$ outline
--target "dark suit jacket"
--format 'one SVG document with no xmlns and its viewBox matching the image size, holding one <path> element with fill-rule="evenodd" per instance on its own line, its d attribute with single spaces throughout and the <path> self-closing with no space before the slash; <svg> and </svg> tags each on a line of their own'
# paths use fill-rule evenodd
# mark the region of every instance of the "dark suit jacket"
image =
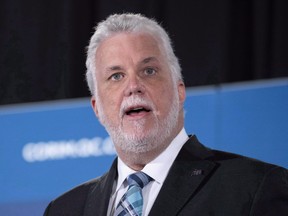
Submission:
<svg viewBox="0 0 288 216">
<path fill-rule="evenodd" d="M 183 147 L 173 164 L 154 204 L 149 215 L 154 216 L 173 216 L 177 215 L 188 216 L 188 215 L 195 216 L 247 216 L 245 215 L 254 216 L 283 216 L 288 216 L 288 174 L 286 169 L 234 154 L 211 150 L 200 144 L 195 136 L 192 136 Z M 64 194 L 50 203 L 43 215 L 50 216 L 106 216 L 111 192 L 114 179 L 117 177 L 116 160 L 115 160 L 109 172 L 99 178 L 90 181 L 79 186 Z"/>
</svg>

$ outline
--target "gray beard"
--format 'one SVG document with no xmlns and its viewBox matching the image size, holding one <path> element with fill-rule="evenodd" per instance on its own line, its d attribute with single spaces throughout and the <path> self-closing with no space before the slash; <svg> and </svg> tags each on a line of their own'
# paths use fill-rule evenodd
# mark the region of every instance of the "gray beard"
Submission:
<svg viewBox="0 0 288 216">
<path fill-rule="evenodd" d="M 157 148 L 165 148 L 169 145 L 167 143 L 165 147 L 160 144 L 165 145 L 165 141 L 169 139 L 173 131 L 177 125 L 179 114 L 179 99 L 177 94 L 175 94 L 168 115 L 165 119 L 159 119 L 157 115 L 153 112 L 156 123 L 143 135 L 145 120 L 146 119 L 142 119 L 138 121 L 134 121 L 135 129 L 133 132 L 128 133 L 124 131 L 122 125 L 114 125 L 107 119 L 102 106 L 101 105 L 101 101 L 98 105 L 99 120 L 104 126 L 111 137 L 117 150 L 117 148 L 124 152 L 134 154 L 134 160 L 139 162 L 141 153 L 145 153 Z M 150 102 L 138 96 L 131 97 L 131 99 L 126 99 L 129 101 L 122 103 L 121 107 L 127 106 L 127 104 L 131 104 L 139 102 L 143 103 L 148 104 L 152 107 L 155 106 Z M 97 97 L 98 102 L 100 97 Z M 155 109 L 152 110 L 155 111 Z"/>
</svg>

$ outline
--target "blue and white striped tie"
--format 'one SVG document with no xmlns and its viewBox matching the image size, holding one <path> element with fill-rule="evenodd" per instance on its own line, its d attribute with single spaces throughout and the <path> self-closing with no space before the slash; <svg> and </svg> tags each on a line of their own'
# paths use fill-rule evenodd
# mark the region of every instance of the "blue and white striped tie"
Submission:
<svg viewBox="0 0 288 216">
<path fill-rule="evenodd" d="M 127 181 L 129 186 L 127 191 L 123 196 L 118 204 L 115 212 L 115 216 L 142 216 L 143 203 L 142 188 L 148 184 L 152 179 L 152 178 L 142 172 L 138 172 L 128 176 Z"/>
</svg>

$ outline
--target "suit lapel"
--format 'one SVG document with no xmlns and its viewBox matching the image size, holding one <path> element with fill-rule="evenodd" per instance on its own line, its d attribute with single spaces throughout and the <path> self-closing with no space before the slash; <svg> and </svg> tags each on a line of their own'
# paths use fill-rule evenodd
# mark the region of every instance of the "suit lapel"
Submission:
<svg viewBox="0 0 288 216">
<path fill-rule="evenodd" d="M 176 216 L 183 207 L 187 201 L 193 198 L 197 193 L 205 184 L 212 172 L 216 167 L 215 163 L 204 159 L 213 155 L 212 153 L 201 144 L 200 144 L 195 136 L 193 136 L 187 141 L 179 153 L 169 172 L 167 177 L 151 210 L 149 216 L 157 215 L 163 215 L 167 216 L 171 215 Z"/>
<path fill-rule="evenodd" d="M 109 203 L 111 192 L 112 194 L 112 189 L 114 182 L 114 181 L 117 177 L 117 159 L 115 159 L 108 173 L 101 177 L 97 183 L 92 187 L 91 188 L 89 194 L 87 198 L 86 204 L 83 216 L 84 216 L 107 215 L 107 211 Z"/>
</svg>

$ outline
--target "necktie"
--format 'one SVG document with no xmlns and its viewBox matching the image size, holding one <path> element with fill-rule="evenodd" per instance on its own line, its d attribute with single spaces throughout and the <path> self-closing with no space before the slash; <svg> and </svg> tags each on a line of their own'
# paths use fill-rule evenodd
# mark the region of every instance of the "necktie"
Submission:
<svg viewBox="0 0 288 216">
<path fill-rule="evenodd" d="M 115 216 L 131 216 L 129 215 L 136 216 L 142 216 L 143 202 L 142 192 L 142 188 L 148 184 L 152 179 L 152 178 L 142 172 L 139 172 L 132 174 L 127 177 L 128 187 L 128 189 L 121 199 L 118 204 L 115 212 Z"/>
</svg>

